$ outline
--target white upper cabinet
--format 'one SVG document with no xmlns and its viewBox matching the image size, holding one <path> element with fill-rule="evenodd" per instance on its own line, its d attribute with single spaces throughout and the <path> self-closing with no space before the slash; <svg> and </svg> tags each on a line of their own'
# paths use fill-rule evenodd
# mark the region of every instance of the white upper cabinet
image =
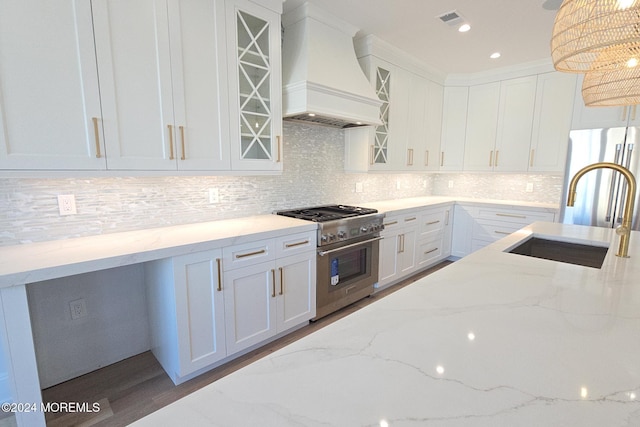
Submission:
<svg viewBox="0 0 640 427">
<path fill-rule="evenodd" d="M 475 171 L 521 172 L 527 170 L 536 91 L 536 75 L 474 86 L 469 89 L 469 105 L 467 121 L 464 170 Z"/>
<path fill-rule="evenodd" d="M 583 75 L 579 75 L 575 91 L 573 118 L 571 129 L 583 129 L 600 128 L 623 127 L 629 125 L 636 126 L 640 126 L 640 112 L 637 105 L 629 106 L 603 107 L 589 107 L 585 106 L 582 94 Z"/>
<path fill-rule="evenodd" d="M 280 14 L 247 0 L 229 0 L 225 2 L 226 10 L 227 68 L 229 87 L 230 134 L 231 144 L 231 163 L 234 170 L 264 170 L 281 171 L 283 155 L 282 150 L 282 96 L 280 24 Z"/>
<path fill-rule="evenodd" d="M 469 96 L 469 87 L 445 87 L 444 91 L 443 108 L 439 169 L 443 171 L 462 171 L 463 165 L 465 146 L 467 112 Z"/>
<path fill-rule="evenodd" d="M 2 0 L 0 7 L 0 169 L 104 169 L 106 165 L 99 123 L 101 116 L 91 19 L 91 6 L 89 2 L 68 0 L 52 2 L 33 0 Z"/>
<path fill-rule="evenodd" d="M 222 141 L 227 132 L 221 106 L 225 89 L 220 80 L 217 63 L 218 50 L 216 28 L 220 27 L 215 4 L 204 0 L 189 1 L 171 0 L 144 0 L 133 2 L 121 0 L 94 0 L 93 5 L 95 32 L 108 168 L 134 170 L 171 170 L 182 169 L 209 170 L 229 168 L 229 153 Z"/>
<path fill-rule="evenodd" d="M 493 169 L 495 154 L 495 145 L 500 98 L 500 82 L 471 86 L 469 90 L 468 112 L 466 119 L 466 132 L 464 156 L 464 171 L 487 171 Z"/>
<path fill-rule="evenodd" d="M 103 122 L 109 169 L 138 169 L 167 170 L 176 169 L 176 153 L 174 129 L 167 7 L 165 0 L 142 0 L 133 2 L 125 0 L 93 0 L 93 9 L 100 88 L 102 100 Z"/>
<path fill-rule="evenodd" d="M 408 120 L 408 132 L 406 148 L 406 169 L 412 171 L 439 170 L 438 166 L 441 132 L 443 93 L 442 86 L 409 72 L 410 78 L 409 102 L 407 114 Z"/>
<path fill-rule="evenodd" d="M 498 124 L 493 169 L 498 172 L 522 172 L 527 170 L 535 102 L 537 78 L 535 75 L 521 78 L 512 79 L 501 82 L 500 89 L 500 109 L 498 115 Z"/>
<path fill-rule="evenodd" d="M 538 75 L 535 109 L 533 121 L 529 162 L 529 171 L 536 172 L 564 172 L 565 162 L 574 102 L 574 95 L 576 83 L 576 74 L 553 72 Z"/>
</svg>

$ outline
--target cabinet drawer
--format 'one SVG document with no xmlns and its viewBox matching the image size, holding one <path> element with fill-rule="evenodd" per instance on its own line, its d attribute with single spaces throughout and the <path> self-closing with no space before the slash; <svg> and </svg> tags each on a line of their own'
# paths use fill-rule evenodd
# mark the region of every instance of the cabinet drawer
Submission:
<svg viewBox="0 0 640 427">
<path fill-rule="evenodd" d="M 276 256 L 277 258 L 315 250 L 316 248 L 316 238 L 317 234 L 314 230 L 309 232 L 299 233 L 281 237 L 276 239 Z"/>
<path fill-rule="evenodd" d="M 490 242 L 496 241 L 520 229 L 525 225 L 516 223 L 512 223 L 500 221 L 485 220 L 479 219 L 474 223 L 472 233 L 472 239 Z"/>
<path fill-rule="evenodd" d="M 443 241 L 442 237 L 433 239 L 422 242 L 417 245 L 416 254 L 416 261 L 419 266 L 425 265 L 435 261 L 439 259 L 443 256 Z"/>
<path fill-rule="evenodd" d="M 223 270 L 227 271 L 266 261 L 275 260 L 275 239 L 267 239 L 223 248 Z"/>
<path fill-rule="evenodd" d="M 555 219 L 555 214 L 547 212 L 537 211 L 487 208 L 480 208 L 478 211 L 478 218 L 481 219 L 496 220 L 509 223 L 514 223 L 524 225 L 528 225 L 536 221 L 549 221 L 553 222 Z"/>
<path fill-rule="evenodd" d="M 421 213 L 419 227 L 420 225 L 420 238 L 434 236 L 443 231 L 445 226 L 448 225 L 449 219 L 449 209 L 445 210 L 434 210 Z"/>
</svg>

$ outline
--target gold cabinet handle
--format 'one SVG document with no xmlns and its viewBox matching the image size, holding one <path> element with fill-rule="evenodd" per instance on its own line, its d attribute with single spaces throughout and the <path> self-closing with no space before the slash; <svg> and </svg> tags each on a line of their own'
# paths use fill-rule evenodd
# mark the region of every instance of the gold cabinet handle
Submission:
<svg viewBox="0 0 640 427">
<path fill-rule="evenodd" d="M 627 117 L 628 106 L 626 104 L 623 109 L 621 120 L 625 120 Z"/>
<path fill-rule="evenodd" d="M 426 255 L 434 252 L 438 250 L 437 246 L 436 248 L 429 250 L 424 252 L 424 255 Z"/>
<path fill-rule="evenodd" d="M 219 258 L 216 259 L 217 268 L 217 272 L 218 284 L 217 291 L 222 291 L 222 286 L 221 267 L 221 259 Z"/>
<path fill-rule="evenodd" d="M 636 120 L 637 105 L 633 105 L 632 107 L 631 114 L 632 115 L 631 120 Z"/>
<path fill-rule="evenodd" d="M 369 154 L 370 160 L 370 165 L 373 165 L 374 163 L 374 145 L 371 145 L 370 148 L 370 156 Z"/>
<path fill-rule="evenodd" d="M 279 163 L 281 162 L 281 137 L 279 134 L 277 137 L 276 135 L 277 149 L 277 158 L 276 162 Z"/>
<path fill-rule="evenodd" d="M 181 160 L 185 160 L 186 158 L 185 141 L 184 126 L 179 126 L 179 128 L 181 139 Z"/>
<path fill-rule="evenodd" d="M 490 151 L 489 162 L 489 167 L 492 167 L 493 166 L 492 161 L 493 163 L 493 151 Z"/>
<path fill-rule="evenodd" d="M 398 221 L 391 221 L 393 222 L 384 223 L 383 225 L 386 227 L 392 225 L 394 225 L 398 223 Z"/>
<path fill-rule="evenodd" d="M 440 222 L 440 220 L 436 220 L 436 221 L 427 222 L 426 225 L 432 225 L 436 224 Z"/>
<path fill-rule="evenodd" d="M 416 217 L 411 217 L 409 218 L 405 218 L 404 221 L 407 222 L 413 221 L 417 219 Z"/>
<path fill-rule="evenodd" d="M 170 156 L 169 158 L 170 160 L 174 160 L 174 150 L 173 131 L 173 127 L 170 123 L 169 125 L 167 125 L 169 133 L 170 152 Z"/>
<path fill-rule="evenodd" d="M 403 251 L 402 246 L 403 248 L 403 235 L 401 234 L 399 235 L 398 236 L 398 252 L 396 253 L 402 253 Z"/>
<path fill-rule="evenodd" d="M 424 165 L 427 166 L 429 165 L 429 150 L 426 150 L 425 153 L 425 158 Z"/>
<path fill-rule="evenodd" d="M 496 213 L 496 216 L 508 217 L 515 218 L 519 218 L 524 219 L 528 217 L 525 215 L 510 214 L 502 213 Z"/>
<path fill-rule="evenodd" d="M 407 152 L 407 166 L 413 166 L 413 149 L 408 149 Z"/>
<path fill-rule="evenodd" d="M 443 167 L 444 165 L 444 157 L 445 153 L 443 152 L 441 152 L 441 159 L 440 166 Z"/>
<path fill-rule="evenodd" d="M 96 153 L 96 158 L 100 158 L 101 156 L 100 144 L 99 131 L 98 119 L 99 118 L 95 117 L 92 118 L 94 130 L 94 134 Z"/>
<path fill-rule="evenodd" d="M 533 167 L 534 165 L 534 161 L 535 149 L 531 149 L 530 158 L 530 167 Z"/>
<path fill-rule="evenodd" d="M 309 240 L 305 240 L 303 241 L 294 243 L 286 244 L 285 245 L 286 248 L 290 248 L 298 246 L 305 245 L 310 243 Z"/>
<path fill-rule="evenodd" d="M 276 296 L 276 283 L 275 269 L 271 269 L 272 277 L 272 298 L 275 298 Z"/>
<path fill-rule="evenodd" d="M 495 167 L 499 167 L 498 166 L 499 150 L 496 150 L 495 157 Z"/>
<path fill-rule="evenodd" d="M 445 225 L 448 225 L 449 224 L 450 212 L 451 211 L 447 210 L 445 212 Z"/>
<path fill-rule="evenodd" d="M 494 233 L 503 235 L 507 235 L 511 234 L 510 232 L 506 232 L 497 230 L 494 230 Z"/>
<path fill-rule="evenodd" d="M 236 257 L 234 258 L 239 259 L 256 255 L 258 255 L 266 253 L 266 250 L 264 249 L 261 250 L 243 254 L 238 254 L 234 256 Z"/>
<path fill-rule="evenodd" d="M 283 295 L 284 291 L 284 277 L 283 268 L 281 267 L 279 267 L 280 277 L 280 288 L 279 295 Z"/>
</svg>

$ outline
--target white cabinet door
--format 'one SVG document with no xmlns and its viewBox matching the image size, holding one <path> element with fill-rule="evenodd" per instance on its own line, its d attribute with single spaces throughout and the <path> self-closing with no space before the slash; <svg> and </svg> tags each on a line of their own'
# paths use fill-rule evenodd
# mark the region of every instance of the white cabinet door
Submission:
<svg viewBox="0 0 640 427">
<path fill-rule="evenodd" d="M 225 329 L 225 317 L 223 291 L 220 281 L 220 268 L 221 250 L 190 254 L 173 258 L 175 283 L 177 334 L 179 359 L 179 375 L 183 376 L 217 362 L 226 356 Z"/>
<path fill-rule="evenodd" d="M 0 169 L 102 169 L 106 168 L 100 124 L 101 117 L 90 2 L 68 0 L 53 2 L 45 2 L 34 0 L 9 0 L 0 2 Z"/>
<path fill-rule="evenodd" d="M 281 68 L 280 15 L 249 0 L 227 0 L 225 4 L 229 97 L 231 156 L 232 169 L 241 170 L 263 170 L 282 171 L 282 141 Z"/>
<path fill-rule="evenodd" d="M 416 255 L 417 227 L 411 227 L 403 230 L 399 237 L 400 237 L 399 245 L 400 245 L 398 257 L 399 257 L 399 276 L 402 277 L 412 272 L 416 269 Z"/>
<path fill-rule="evenodd" d="M 465 148 L 466 127 L 469 92 L 469 87 L 444 87 L 443 112 L 441 142 L 439 164 L 439 169 L 445 171 L 461 171 L 463 167 Z"/>
<path fill-rule="evenodd" d="M 469 90 L 468 111 L 466 121 L 466 134 L 464 152 L 464 171 L 489 171 L 493 169 L 495 156 L 495 147 L 500 99 L 500 82 L 471 86 Z"/>
<path fill-rule="evenodd" d="M 224 292 L 226 327 L 226 338 L 227 350 L 229 354 L 235 353 L 267 339 L 276 334 L 276 272 L 273 262 L 263 262 L 224 272 Z"/>
<path fill-rule="evenodd" d="M 168 0 L 168 8 L 173 100 L 175 119 L 172 136 L 175 142 L 174 150 L 178 169 L 185 170 L 230 170 L 230 153 L 228 141 L 228 119 L 226 69 L 218 65 L 219 59 L 224 57 L 225 48 L 223 40 L 219 33 L 224 27 L 224 5 L 220 2 L 213 2 L 209 0 Z"/>
<path fill-rule="evenodd" d="M 399 225 L 399 217 L 387 217 L 384 222 L 385 226 L 385 230 L 381 234 L 383 239 L 379 241 L 379 286 L 381 287 L 393 281 L 398 276 L 400 267 L 398 263 L 399 261 L 398 257 L 400 240 L 399 234 L 401 233 L 401 229 Z"/>
<path fill-rule="evenodd" d="M 315 281 L 316 277 L 316 255 L 313 251 L 276 260 L 276 266 L 278 274 L 277 281 L 277 332 L 281 332 L 305 322 L 315 317 L 316 303 Z"/>
<path fill-rule="evenodd" d="M 176 152 L 172 96 L 167 7 L 166 0 L 142 0 L 133 2 L 126 0 L 93 0 L 94 27 L 103 116 L 103 122 L 108 169 L 130 169 L 171 170 L 176 168 Z"/>
<path fill-rule="evenodd" d="M 502 81 L 500 87 L 500 106 L 498 114 L 498 121 L 493 170 L 497 172 L 527 172 L 535 101 L 537 79 L 535 75 L 526 77 Z"/>
<path fill-rule="evenodd" d="M 425 122 L 426 126 L 425 133 L 425 141 L 424 152 L 420 153 L 416 153 L 416 158 L 415 163 L 419 165 L 422 160 L 423 169 L 431 171 L 435 170 L 439 170 L 439 155 L 443 117 L 443 107 L 444 89 L 441 85 L 427 80 L 427 86 L 426 115 Z"/>
<path fill-rule="evenodd" d="M 406 115 L 408 119 L 407 129 L 408 131 L 405 158 L 406 158 L 404 170 L 414 171 L 439 170 L 439 155 L 442 121 L 443 87 L 420 76 L 411 73 L 407 73 L 410 77 L 408 109 Z"/>
<path fill-rule="evenodd" d="M 529 171 L 538 172 L 549 171 L 561 173 L 564 171 L 574 100 L 576 81 L 576 75 L 567 73 L 553 72 L 539 75 L 538 76 L 537 90 L 529 160 Z"/>
</svg>

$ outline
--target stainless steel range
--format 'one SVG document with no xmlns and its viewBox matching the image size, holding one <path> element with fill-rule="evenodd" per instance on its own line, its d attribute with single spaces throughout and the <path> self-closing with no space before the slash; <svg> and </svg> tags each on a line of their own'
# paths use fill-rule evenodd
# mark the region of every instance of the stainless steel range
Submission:
<svg viewBox="0 0 640 427">
<path fill-rule="evenodd" d="M 317 278 L 316 289 L 316 320 L 365 297 L 371 295 L 378 280 L 379 248 L 380 232 L 383 228 L 384 214 L 380 214 L 374 209 L 342 205 L 325 205 L 316 207 L 279 211 L 276 214 L 318 222 Z"/>
</svg>

